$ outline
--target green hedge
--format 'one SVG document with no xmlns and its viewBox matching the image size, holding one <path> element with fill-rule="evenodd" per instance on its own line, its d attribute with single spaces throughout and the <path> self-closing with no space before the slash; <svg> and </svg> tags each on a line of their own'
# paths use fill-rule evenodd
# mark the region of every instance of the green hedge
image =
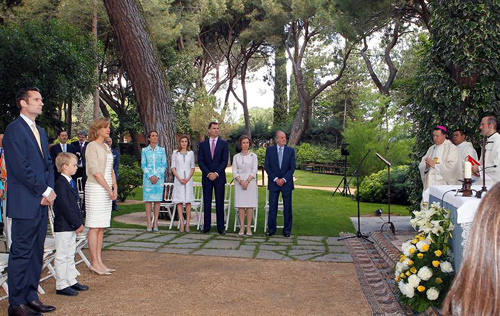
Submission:
<svg viewBox="0 0 500 316">
<path fill-rule="evenodd" d="M 361 201 L 368 202 L 387 203 L 387 170 L 383 169 L 364 178 L 360 185 L 360 192 L 359 192 Z M 409 205 L 408 196 L 409 198 L 408 192 L 407 175 L 409 167 L 405 165 L 403 166 L 399 166 L 391 169 L 391 203 L 403 205 Z"/>
<path fill-rule="evenodd" d="M 120 161 L 120 165 L 118 171 L 119 176 L 118 187 L 118 200 L 122 202 L 125 201 L 135 188 L 142 186 L 142 182 L 143 172 L 134 156 L 128 155 L 122 155 Z"/>
<path fill-rule="evenodd" d="M 305 164 L 310 163 L 327 164 L 331 164 L 337 161 L 342 159 L 339 149 L 333 149 L 321 146 L 313 145 L 306 143 L 302 143 L 296 147 L 296 164 L 299 169 Z"/>
</svg>

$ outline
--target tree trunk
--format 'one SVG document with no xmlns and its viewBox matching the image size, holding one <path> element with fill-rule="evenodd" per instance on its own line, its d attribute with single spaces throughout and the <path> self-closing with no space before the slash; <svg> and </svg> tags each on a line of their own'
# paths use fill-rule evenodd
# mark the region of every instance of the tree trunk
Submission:
<svg viewBox="0 0 500 316">
<path fill-rule="evenodd" d="M 132 142 L 134 150 L 135 157 L 140 161 L 141 157 L 141 147 L 138 140 L 138 136 L 136 131 L 132 129 L 130 129 L 129 132 Z"/>
<path fill-rule="evenodd" d="M 170 94 L 170 89 L 163 70 L 157 50 L 152 41 L 145 22 L 141 6 L 138 0 L 103 0 L 112 26 L 117 36 L 117 40 L 138 102 L 140 119 L 145 132 L 155 129 L 158 133 L 160 146 L 165 147 L 168 161 L 170 161 L 171 155 L 175 148 L 176 138 L 176 128 L 173 101 Z"/>
<path fill-rule="evenodd" d="M 71 137 L 72 133 L 72 112 L 73 106 L 72 99 L 70 96 L 67 102 L 66 115 L 65 117 L 66 129 L 68 136 L 69 137 Z"/>
<path fill-rule="evenodd" d="M 283 127 L 286 123 L 288 109 L 287 86 L 287 81 L 286 64 L 287 60 L 284 40 L 280 44 L 275 46 L 275 64 L 274 87 L 273 125 L 275 128 L 279 128 Z"/>
<path fill-rule="evenodd" d="M 310 115 L 309 117 L 309 112 L 311 100 L 307 94 L 302 72 L 300 69 L 294 70 L 294 77 L 296 82 L 298 94 L 299 99 L 300 103 L 294 118 L 291 129 L 288 145 L 292 146 L 296 146 L 299 142 L 302 136 L 306 130 L 308 126 Z"/>
<path fill-rule="evenodd" d="M 94 37 L 94 44 L 97 48 L 98 40 L 98 36 L 97 23 L 98 19 L 97 15 L 98 7 L 97 0 L 93 0 L 93 8 L 92 25 L 91 30 L 92 28 L 92 33 Z M 99 117 L 100 116 L 99 111 L 100 107 L 99 104 L 99 84 L 97 81 L 94 87 L 93 98 L 93 117 L 94 119 Z M 99 71 L 99 63 L 97 63 L 96 66 L 95 70 L 96 78 L 98 77 Z"/>
</svg>

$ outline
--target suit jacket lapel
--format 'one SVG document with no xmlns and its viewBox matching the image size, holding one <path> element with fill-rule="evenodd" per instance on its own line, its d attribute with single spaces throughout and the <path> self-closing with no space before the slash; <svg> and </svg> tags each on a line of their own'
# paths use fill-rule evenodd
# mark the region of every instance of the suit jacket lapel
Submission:
<svg viewBox="0 0 500 316">
<path fill-rule="evenodd" d="M 65 177 L 64 176 L 64 180 L 68 189 L 69 190 L 70 190 L 77 200 L 78 201 L 79 196 L 77 190 L 76 192 L 76 187 L 74 190 L 73 188 L 70 183 L 69 183 Z"/>
</svg>

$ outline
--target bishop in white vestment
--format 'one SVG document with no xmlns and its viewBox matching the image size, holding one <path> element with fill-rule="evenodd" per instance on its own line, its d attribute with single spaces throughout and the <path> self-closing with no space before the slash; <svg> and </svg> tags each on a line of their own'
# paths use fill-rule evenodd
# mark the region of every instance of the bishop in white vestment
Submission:
<svg viewBox="0 0 500 316">
<path fill-rule="evenodd" d="M 443 126 L 437 126 L 433 132 L 434 145 L 429 148 L 426 154 L 422 159 L 419 165 L 420 172 L 423 183 L 423 190 L 425 191 L 428 187 L 436 185 L 454 185 L 459 184 L 459 180 L 463 174 L 460 169 L 459 154 L 457 147 L 446 138 L 447 132 Z"/>
</svg>

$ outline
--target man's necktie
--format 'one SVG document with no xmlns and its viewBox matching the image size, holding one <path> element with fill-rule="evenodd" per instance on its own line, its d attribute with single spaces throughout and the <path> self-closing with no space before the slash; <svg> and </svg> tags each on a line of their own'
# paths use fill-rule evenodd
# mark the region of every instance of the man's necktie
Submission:
<svg viewBox="0 0 500 316">
<path fill-rule="evenodd" d="M 213 160 L 214 157 L 215 148 L 216 146 L 215 141 L 213 138 L 211 148 L 211 156 Z"/>
<path fill-rule="evenodd" d="M 66 144 L 63 144 L 62 147 L 62 151 L 66 153 L 67 149 L 66 151 Z"/>
<path fill-rule="evenodd" d="M 71 178 L 70 183 L 72 188 L 75 189 L 76 188 L 75 185 L 73 178 L 72 180 Z"/>
<path fill-rule="evenodd" d="M 281 169 L 283 157 L 283 147 L 279 147 L 278 152 L 279 164 L 279 168 Z"/>
<path fill-rule="evenodd" d="M 36 124 L 32 124 L 32 130 L 39 147 L 39 148 L 41 152 L 43 157 L 43 152 L 41 144 L 40 135 L 38 129 L 36 128 Z"/>
</svg>

